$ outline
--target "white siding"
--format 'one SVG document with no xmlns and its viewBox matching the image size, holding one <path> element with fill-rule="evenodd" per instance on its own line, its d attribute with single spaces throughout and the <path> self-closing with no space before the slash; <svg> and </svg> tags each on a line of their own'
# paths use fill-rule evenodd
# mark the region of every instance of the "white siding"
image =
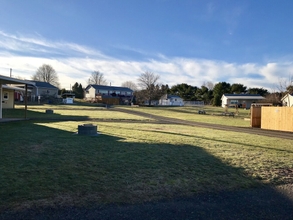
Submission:
<svg viewBox="0 0 293 220">
<path fill-rule="evenodd" d="M 228 98 L 225 96 L 223 96 L 222 99 L 222 107 L 225 107 L 228 103 L 227 104 Z"/>
<path fill-rule="evenodd" d="M 282 100 L 282 102 L 284 106 L 293 107 L 293 96 L 288 94 L 287 95 L 286 94 Z"/>
<path fill-rule="evenodd" d="M 86 93 L 85 97 L 91 99 L 96 97 L 96 90 L 92 87 L 90 88 L 89 88 L 87 93 Z"/>
<path fill-rule="evenodd" d="M 171 98 L 165 99 L 160 99 L 159 102 L 160 105 L 166 105 L 179 106 L 183 106 L 184 104 L 183 99 L 179 97 L 173 98 L 172 96 Z"/>
</svg>

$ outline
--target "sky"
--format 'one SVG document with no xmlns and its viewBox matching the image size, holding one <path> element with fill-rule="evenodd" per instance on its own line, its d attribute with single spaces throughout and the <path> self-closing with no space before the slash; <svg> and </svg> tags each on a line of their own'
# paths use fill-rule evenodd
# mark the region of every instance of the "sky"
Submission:
<svg viewBox="0 0 293 220">
<path fill-rule="evenodd" d="M 9 76 L 12 68 L 12 77 L 24 79 L 31 79 L 40 65 L 49 64 L 57 71 L 61 88 L 69 89 L 76 82 L 81 83 L 83 87 L 87 86 L 88 79 L 93 71 L 101 71 L 110 86 L 121 86 L 122 82 L 131 81 L 135 83 L 141 74 L 148 71 L 160 76 L 159 82 L 171 86 L 183 83 L 199 87 L 206 82 L 211 82 L 215 84 L 219 82 L 240 83 L 250 88 L 256 87 L 267 89 L 272 92 L 277 90 L 279 82 L 289 80 L 293 75 L 293 0 L 287 0 L 146 0 L 62 0 L 0 0 L 0 75 Z"/>
</svg>

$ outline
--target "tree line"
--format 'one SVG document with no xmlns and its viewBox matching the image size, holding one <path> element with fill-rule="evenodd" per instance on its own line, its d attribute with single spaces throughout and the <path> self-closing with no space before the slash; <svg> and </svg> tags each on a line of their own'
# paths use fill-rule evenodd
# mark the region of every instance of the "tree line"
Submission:
<svg viewBox="0 0 293 220">
<path fill-rule="evenodd" d="M 283 88 L 278 92 L 274 92 L 270 93 L 267 89 L 261 88 L 256 87 L 248 88 L 244 85 L 239 83 L 235 83 L 231 84 L 226 82 L 219 82 L 215 84 L 211 82 L 204 82 L 201 87 L 194 86 L 184 83 L 174 85 L 170 87 L 166 84 L 159 83 L 159 76 L 151 72 L 142 73 L 138 79 L 138 85 L 140 86 L 140 90 L 136 90 L 134 94 L 135 94 L 137 104 L 144 103 L 146 99 L 151 106 L 151 101 L 160 99 L 161 96 L 167 94 L 180 96 L 184 101 L 202 101 L 206 104 L 217 106 L 221 106 L 221 98 L 223 94 L 257 94 L 262 96 L 266 98 L 266 101 L 275 104 L 281 104 L 281 98 L 287 93 L 293 94 L 293 77 L 290 77 L 288 81 L 279 82 L 279 88 Z"/>
<path fill-rule="evenodd" d="M 150 106 L 153 100 L 159 100 L 164 94 L 176 95 L 187 101 L 204 101 L 205 104 L 210 104 L 216 106 L 221 106 L 221 99 L 222 95 L 227 93 L 232 94 L 258 94 L 267 98 L 267 101 L 277 104 L 286 92 L 293 93 L 293 77 L 290 77 L 289 81 L 279 81 L 279 92 L 274 92 L 270 93 L 267 89 L 261 88 L 248 88 L 244 84 L 236 83 L 231 84 L 226 82 L 219 82 L 215 84 L 211 82 L 204 82 L 201 87 L 194 86 L 184 83 L 174 85 L 170 87 L 166 84 L 163 84 L 159 82 L 160 77 L 149 70 L 145 72 L 141 73 L 137 80 L 137 83 L 130 81 L 123 82 L 120 86 L 129 88 L 134 91 L 134 101 L 137 105 L 147 102 Z M 36 72 L 31 79 L 35 80 L 47 82 L 59 88 L 60 86 L 57 74 L 53 67 L 47 64 L 44 64 L 38 68 Z M 107 85 L 107 81 L 103 73 L 99 71 L 93 71 L 88 80 L 88 84 Z M 75 93 L 76 98 L 83 98 L 84 92 L 82 85 L 76 82 L 72 87 L 70 91 L 63 89 L 60 90 L 60 94 L 67 92 L 72 92 Z"/>
</svg>

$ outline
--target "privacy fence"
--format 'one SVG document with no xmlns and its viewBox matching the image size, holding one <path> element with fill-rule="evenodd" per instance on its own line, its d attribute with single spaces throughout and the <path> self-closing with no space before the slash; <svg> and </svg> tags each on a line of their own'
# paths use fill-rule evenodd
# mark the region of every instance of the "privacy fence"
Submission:
<svg viewBox="0 0 293 220">
<path fill-rule="evenodd" d="M 253 106 L 251 109 L 251 127 L 259 127 L 263 129 L 277 130 L 284 131 L 288 131 L 293 132 L 293 107 L 281 107 Z"/>
</svg>

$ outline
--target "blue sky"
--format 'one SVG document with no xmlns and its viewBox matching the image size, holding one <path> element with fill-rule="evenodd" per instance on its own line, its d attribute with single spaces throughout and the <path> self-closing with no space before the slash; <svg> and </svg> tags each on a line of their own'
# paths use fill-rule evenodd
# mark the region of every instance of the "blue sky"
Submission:
<svg viewBox="0 0 293 220">
<path fill-rule="evenodd" d="M 53 0 L 48 1 L 30 0 L 0 0 L 0 74 L 9 76 L 9 69 L 13 69 L 12 76 L 29 79 L 42 64 L 51 64 L 58 74 L 61 87 L 67 89 L 76 82 L 81 83 L 84 87 L 92 71 L 98 70 L 103 73 L 109 84 L 119 86 L 126 81 L 132 81 L 136 83 L 141 72 L 150 71 L 160 75 L 160 82 L 170 86 L 181 83 L 185 83 L 195 86 L 201 86 L 205 81 L 216 83 L 224 81 L 230 83 L 241 83 L 249 87 L 262 87 L 272 91 L 276 91 L 278 82 L 288 79 L 293 75 L 293 0 L 216 0 L 212 1 L 196 0 L 86 0 L 82 1 L 76 0 L 67 1 Z"/>
</svg>

